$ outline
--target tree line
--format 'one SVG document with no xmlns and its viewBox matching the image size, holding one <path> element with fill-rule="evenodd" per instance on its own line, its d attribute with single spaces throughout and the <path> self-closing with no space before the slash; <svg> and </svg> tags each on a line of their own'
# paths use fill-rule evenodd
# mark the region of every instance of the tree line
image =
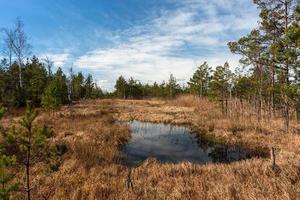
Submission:
<svg viewBox="0 0 300 200">
<path fill-rule="evenodd" d="M 300 119 L 300 103 L 299 78 L 300 74 L 299 49 L 300 27 L 299 29 L 300 9 L 299 3 L 295 0 L 253 0 L 260 12 L 258 26 L 248 34 L 237 41 L 229 42 L 228 46 L 230 51 L 243 57 L 239 60 L 243 68 L 238 68 L 233 72 L 227 62 L 222 66 L 211 67 L 205 62 L 199 66 L 186 85 L 181 87 L 175 77 L 171 74 L 168 80 L 161 83 L 145 84 L 133 78 L 126 80 L 122 75 L 116 80 L 114 92 L 105 94 L 101 90 L 94 82 L 91 75 L 84 77 L 82 73 L 74 74 L 71 67 L 69 73 L 67 77 L 59 67 L 55 73 L 52 73 L 53 63 L 48 58 L 41 61 L 35 56 L 25 62 L 25 58 L 29 55 L 30 49 L 24 29 L 24 24 L 18 18 L 13 29 L 3 29 L 4 36 L 4 52 L 6 56 L 0 63 L 0 101 L 6 105 L 23 106 L 27 100 L 31 100 L 35 105 L 41 105 L 46 108 L 53 108 L 82 98 L 115 97 L 127 99 L 157 97 L 166 98 L 174 98 L 177 94 L 190 93 L 202 97 L 207 96 L 220 102 L 223 112 L 228 114 L 228 104 L 234 98 L 251 103 L 255 107 L 258 120 L 262 119 L 264 113 L 268 112 L 270 118 L 275 117 L 276 113 L 282 113 L 284 118 L 286 131 L 288 131 L 290 115 L 293 109 Z"/>
<path fill-rule="evenodd" d="M 26 106 L 26 110 L 18 125 L 7 126 L 5 127 L 0 123 L 0 134 L 1 139 L 0 148 L 0 199 L 6 200 L 11 199 L 12 193 L 24 193 L 28 200 L 33 199 L 32 191 L 36 186 L 33 185 L 34 176 L 31 172 L 33 165 L 42 161 L 49 166 L 49 170 L 54 171 L 58 170 L 59 164 L 59 158 L 67 151 L 67 147 L 64 143 L 48 144 L 47 139 L 54 136 L 54 131 L 45 125 L 41 126 L 34 122 L 38 115 L 38 113 L 33 106 L 41 106 L 48 110 L 53 110 L 63 104 L 67 104 L 83 98 L 97 98 L 102 96 L 102 91 L 95 83 L 91 74 L 86 77 L 80 72 L 75 74 L 70 66 L 68 76 L 64 73 L 60 67 L 54 72 L 52 71 L 54 67 L 53 62 L 46 58 L 41 61 L 35 55 L 29 59 L 31 45 L 28 44 L 27 36 L 24 31 L 24 25 L 20 18 L 17 18 L 13 29 L 2 29 L 1 32 L 4 36 L 3 54 L 6 56 L 0 61 L 0 121 L 6 110 L 4 107 L 21 106 Z M 24 181 L 16 177 L 19 173 L 19 171 L 24 169 Z M 43 199 L 48 199 L 51 193 L 51 190 L 42 196 Z"/>
<path fill-rule="evenodd" d="M 253 88 L 253 97 L 258 105 L 258 115 L 260 119 L 264 104 L 269 107 L 271 118 L 274 114 L 276 109 L 281 109 L 284 117 L 286 132 L 289 128 L 290 110 L 291 106 L 295 106 L 298 117 L 300 112 L 299 109 L 300 99 L 299 82 L 300 68 L 299 51 L 300 29 L 299 25 L 300 15 L 300 5 L 298 0 L 254 0 L 254 2 L 260 10 L 260 20 L 257 28 L 253 29 L 250 33 L 234 42 L 229 42 L 228 45 L 231 51 L 236 54 L 242 55 L 240 62 L 249 67 L 252 73 L 251 79 L 254 83 Z"/>
<path fill-rule="evenodd" d="M 242 67 L 232 72 L 227 62 L 222 66 L 217 66 L 213 69 L 205 62 L 199 66 L 189 81 L 187 87 L 181 87 L 176 83 L 176 79 L 171 74 L 169 82 L 159 84 L 155 83 L 151 85 L 147 84 L 142 84 L 132 78 L 127 81 L 121 76 L 117 81 L 115 85 L 115 95 L 121 98 L 164 97 L 173 97 L 180 93 L 191 93 L 201 97 L 210 97 L 220 102 L 223 113 L 228 114 L 230 101 L 237 98 L 241 103 L 247 102 L 255 108 L 258 121 L 260 122 L 263 117 L 263 113 L 268 113 L 268 118 L 274 118 L 277 113 L 281 113 L 284 119 L 284 126 L 286 131 L 289 131 L 289 127 L 292 109 L 296 114 L 296 119 L 300 120 L 300 52 L 299 48 L 300 38 L 300 6 L 299 1 L 293 0 L 253 0 L 260 12 L 258 26 L 248 34 L 237 41 L 229 42 L 228 46 L 231 52 L 243 56 L 240 60 Z"/>
<path fill-rule="evenodd" d="M 154 82 L 153 84 L 144 84 L 137 80 L 136 80 L 132 77 L 127 80 L 122 76 L 119 77 L 116 81 L 115 86 L 115 90 L 114 92 L 110 94 L 110 96 L 115 97 L 126 99 L 138 99 L 155 97 L 164 98 L 173 98 L 177 95 L 181 93 L 184 93 L 185 89 L 179 85 L 176 79 L 173 74 L 170 74 L 169 80 L 166 82 L 164 81 L 161 83 Z"/>
<path fill-rule="evenodd" d="M 234 72 L 227 62 L 223 65 L 211 67 L 206 61 L 198 67 L 185 86 L 180 86 L 175 78 L 171 73 L 168 81 L 160 83 L 144 84 L 133 78 L 127 80 L 121 75 L 115 83 L 115 91 L 109 94 L 104 94 L 110 97 L 129 99 L 156 97 L 166 98 L 173 98 L 177 95 L 187 93 L 196 95 L 200 98 L 207 97 L 219 102 L 222 111 L 225 116 L 231 117 L 232 101 L 250 104 L 255 110 L 258 122 L 263 120 L 263 113 L 267 113 L 269 118 L 275 118 L 279 115 L 283 117 L 285 131 L 289 131 L 292 110 L 296 115 L 296 120 L 300 120 L 300 67 L 299 52 L 300 30 L 299 24 L 300 16 L 300 6 L 297 0 L 253 0 L 260 11 L 260 20 L 258 26 L 248 34 L 237 41 L 229 42 L 228 45 L 231 51 L 242 56 L 240 62 L 244 68 L 237 68 Z M 92 75 L 85 76 L 80 72 L 75 74 L 70 67 L 68 76 L 59 68 L 53 73 L 53 63 L 48 59 L 41 60 L 33 55 L 29 60 L 30 48 L 22 21 L 18 18 L 13 29 L 3 29 L 4 39 L 3 51 L 6 57 L 0 61 L 0 104 L 7 106 L 23 106 L 27 103 L 27 109 L 18 126 L 6 127 L 0 126 L 1 143 L 0 148 L 0 199 L 9 199 L 13 192 L 24 192 L 29 200 L 33 198 L 31 192 L 33 188 L 31 168 L 35 162 L 44 161 L 48 163 L 54 162 L 57 157 L 63 155 L 67 149 L 65 145 L 61 144 L 51 146 L 45 141 L 53 136 L 53 131 L 46 126 L 40 126 L 34 123 L 38 113 L 32 106 L 41 106 L 47 109 L 55 109 L 60 105 L 84 98 L 98 98 L 104 95 L 100 88 L 94 83 Z M 22 165 L 25 170 L 23 188 L 15 178 L 16 170 L 11 169 Z M 6 110 L 0 105 L 0 120 Z M 55 164 L 49 167 L 54 171 L 59 167 Z"/>
<path fill-rule="evenodd" d="M 54 108 L 60 105 L 70 103 L 75 100 L 78 100 L 84 98 L 97 98 L 102 96 L 102 91 L 93 80 L 93 76 L 89 74 L 86 78 L 81 72 L 75 74 L 72 67 L 69 68 L 69 73 L 67 76 L 60 67 L 54 72 L 52 72 L 54 65 L 52 61 L 47 58 L 41 60 L 35 56 L 32 56 L 29 60 L 30 50 L 31 47 L 24 31 L 24 25 L 20 18 L 17 18 L 13 29 L 3 29 L 2 31 L 4 38 L 3 53 L 5 56 L 0 63 L 0 102 L 6 106 L 24 106 L 26 101 L 29 100 L 36 106 L 42 106 L 46 108 Z"/>
</svg>

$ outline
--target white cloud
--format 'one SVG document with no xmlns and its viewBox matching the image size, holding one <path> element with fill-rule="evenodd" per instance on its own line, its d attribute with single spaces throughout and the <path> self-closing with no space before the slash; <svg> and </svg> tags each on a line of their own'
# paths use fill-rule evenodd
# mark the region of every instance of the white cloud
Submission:
<svg viewBox="0 0 300 200">
<path fill-rule="evenodd" d="M 45 53 L 38 56 L 43 59 L 47 58 L 54 63 L 54 66 L 59 67 L 61 67 L 70 59 L 71 55 L 70 53 Z"/>
<path fill-rule="evenodd" d="M 112 88 L 110 87 L 112 87 L 109 82 L 108 80 L 95 80 L 95 81 L 97 85 L 98 86 L 102 89 L 106 90 L 109 89 L 111 90 Z"/>
<path fill-rule="evenodd" d="M 177 10 L 163 10 L 149 22 L 123 31 L 118 31 L 117 35 L 112 34 L 111 38 L 118 38 L 113 47 L 107 48 L 99 48 L 82 55 L 73 63 L 78 68 L 97 70 L 99 78 L 104 78 L 106 82 L 99 82 L 100 85 L 112 90 L 115 79 L 122 74 L 127 78 L 131 76 L 145 82 L 166 80 L 171 72 L 180 80 L 188 80 L 192 74 L 196 66 L 205 61 L 213 66 L 220 65 L 227 61 L 233 66 L 237 66 L 239 57 L 230 53 L 226 46 L 228 38 L 234 38 L 233 33 L 239 33 L 239 31 L 248 31 L 256 26 L 257 16 L 255 9 L 251 4 L 235 0 L 213 0 L 209 2 L 202 0 L 170 0 L 179 5 Z M 190 53 L 190 48 L 200 49 L 198 53 Z M 123 41 L 121 38 L 127 38 Z"/>
</svg>

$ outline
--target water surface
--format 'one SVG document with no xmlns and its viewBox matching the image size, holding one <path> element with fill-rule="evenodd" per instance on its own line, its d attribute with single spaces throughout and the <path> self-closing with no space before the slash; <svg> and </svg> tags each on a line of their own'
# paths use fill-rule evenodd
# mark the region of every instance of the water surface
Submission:
<svg viewBox="0 0 300 200">
<path fill-rule="evenodd" d="M 133 120 L 135 121 L 127 122 L 131 130 L 131 140 L 124 146 L 123 151 L 125 154 L 124 162 L 129 165 L 133 165 L 142 163 L 145 160 L 149 158 L 154 158 L 163 163 L 167 162 L 176 163 L 184 161 L 189 161 L 194 163 L 203 164 L 214 162 L 220 162 L 225 163 L 250 158 L 250 152 L 237 147 L 230 147 L 205 140 L 198 135 L 192 132 L 190 128 L 184 126 L 180 126 L 167 124 L 142 122 Z"/>
</svg>

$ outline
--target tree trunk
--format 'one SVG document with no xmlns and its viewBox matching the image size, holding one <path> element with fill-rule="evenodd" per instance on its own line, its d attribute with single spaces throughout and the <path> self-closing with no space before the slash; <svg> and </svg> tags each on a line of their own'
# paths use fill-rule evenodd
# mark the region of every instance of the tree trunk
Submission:
<svg viewBox="0 0 300 200">
<path fill-rule="evenodd" d="M 9 67 L 13 66 L 12 65 L 12 51 L 13 50 L 9 49 Z"/>
<path fill-rule="evenodd" d="M 24 99 L 24 92 L 23 83 L 22 68 L 22 61 L 19 57 L 18 59 L 19 71 L 19 90 L 18 99 L 19 97 L 18 102 L 19 106 L 22 106 L 23 105 L 25 100 Z"/>
<path fill-rule="evenodd" d="M 271 66 L 271 84 L 270 99 L 269 105 L 270 107 L 270 118 L 274 118 L 275 114 L 275 106 L 274 102 L 275 96 L 274 90 L 275 86 L 275 67 L 273 66 Z"/>
<path fill-rule="evenodd" d="M 18 58 L 19 72 L 19 84 L 21 91 L 23 88 L 22 73 L 22 62 L 20 58 Z"/>
<path fill-rule="evenodd" d="M 222 113 L 224 116 L 225 111 L 224 104 L 224 90 L 222 90 L 221 105 L 222 103 Z"/>
<path fill-rule="evenodd" d="M 30 200 L 31 199 L 31 195 L 30 180 L 30 165 L 31 149 L 31 141 L 32 131 L 32 127 L 31 124 L 28 128 L 27 136 L 28 140 L 26 156 L 26 188 L 27 196 L 27 200 Z"/>
<path fill-rule="evenodd" d="M 232 108 L 233 107 L 232 104 L 232 93 L 231 88 L 230 86 L 229 93 L 229 111 L 228 109 L 229 113 L 229 118 L 231 118 Z"/>
<path fill-rule="evenodd" d="M 259 77 L 260 75 L 259 79 L 259 83 L 258 96 L 259 94 L 258 99 L 258 121 L 260 122 L 262 118 L 262 94 L 263 80 L 263 76 L 262 65 L 260 64 L 258 64 L 259 74 L 260 72 Z"/>
<path fill-rule="evenodd" d="M 227 117 L 228 115 L 228 99 L 226 95 L 225 102 L 225 113 Z"/>
<path fill-rule="evenodd" d="M 284 106 L 284 123 L 285 131 L 288 132 L 289 130 L 289 112 L 288 97 L 285 90 L 284 92 L 283 90 Z M 285 39 L 287 39 L 288 35 L 288 7 L 289 1 L 285 0 L 284 4 L 285 10 Z M 286 58 L 286 62 L 285 73 L 286 77 L 285 78 L 286 86 L 290 85 L 289 84 L 289 65 L 288 58 Z M 285 41 L 285 48 L 287 52 L 288 48 L 288 43 L 289 42 Z"/>
<path fill-rule="evenodd" d="M 288 99 L 286 94 L 284 94 L 284 127 L 286 132 L 289 132 L 289 110 Z"/>
<path fill-rule="evenodd" d="M 30 200 L 31 199 L 30 190 L 31 192 L 30 183 L 30 151 L 31 149 L 29 145 L 27 150 L 26 167 L 26 186 L 27 196 L 27 200 Z"/>
<path fill-rule="evenodd" d="M 203 85 L 201 80 L 200 85 L 200 98 L 202 98 L 203 90 Z"/>
</svg>

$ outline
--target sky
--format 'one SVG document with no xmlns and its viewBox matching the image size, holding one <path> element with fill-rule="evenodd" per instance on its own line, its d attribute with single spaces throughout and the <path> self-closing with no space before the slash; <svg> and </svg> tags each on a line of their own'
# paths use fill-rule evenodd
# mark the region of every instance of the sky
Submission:
<svg viewBox="0 0 300 200">
<path fill-rule="evenodd" d="M 258 11 L 251 0 L 46 0 L 0 0 L 1 9 L 0 16 L 0 27 L 11 28 L 17 16 L 21 18 L 25 25 L 25 30 L 32 48 L 32 55 L 36 55 L 41 59 L 47 57 L 54 61 L 56 67 L 62 67 L 65 71 L 72 66 L 76 72 L 81 71 L 85 74 L 91 73 L 96 81 L 103 89 L 111 91 L 117 78 L 121 75 L 127 78 L 132 77 L 144 83 L 160 82 L 169 78 L 171 72 L 181 84 L 189 80 L 196 68 L 206 60 L 211 67 L 224 64 L 227 60 L 233 69 L 239 65 L 239 56 L 231 53 L 227 46 L 227 42 L 237 40 L 257 26 L 258 16 Z"/>
</svg>

